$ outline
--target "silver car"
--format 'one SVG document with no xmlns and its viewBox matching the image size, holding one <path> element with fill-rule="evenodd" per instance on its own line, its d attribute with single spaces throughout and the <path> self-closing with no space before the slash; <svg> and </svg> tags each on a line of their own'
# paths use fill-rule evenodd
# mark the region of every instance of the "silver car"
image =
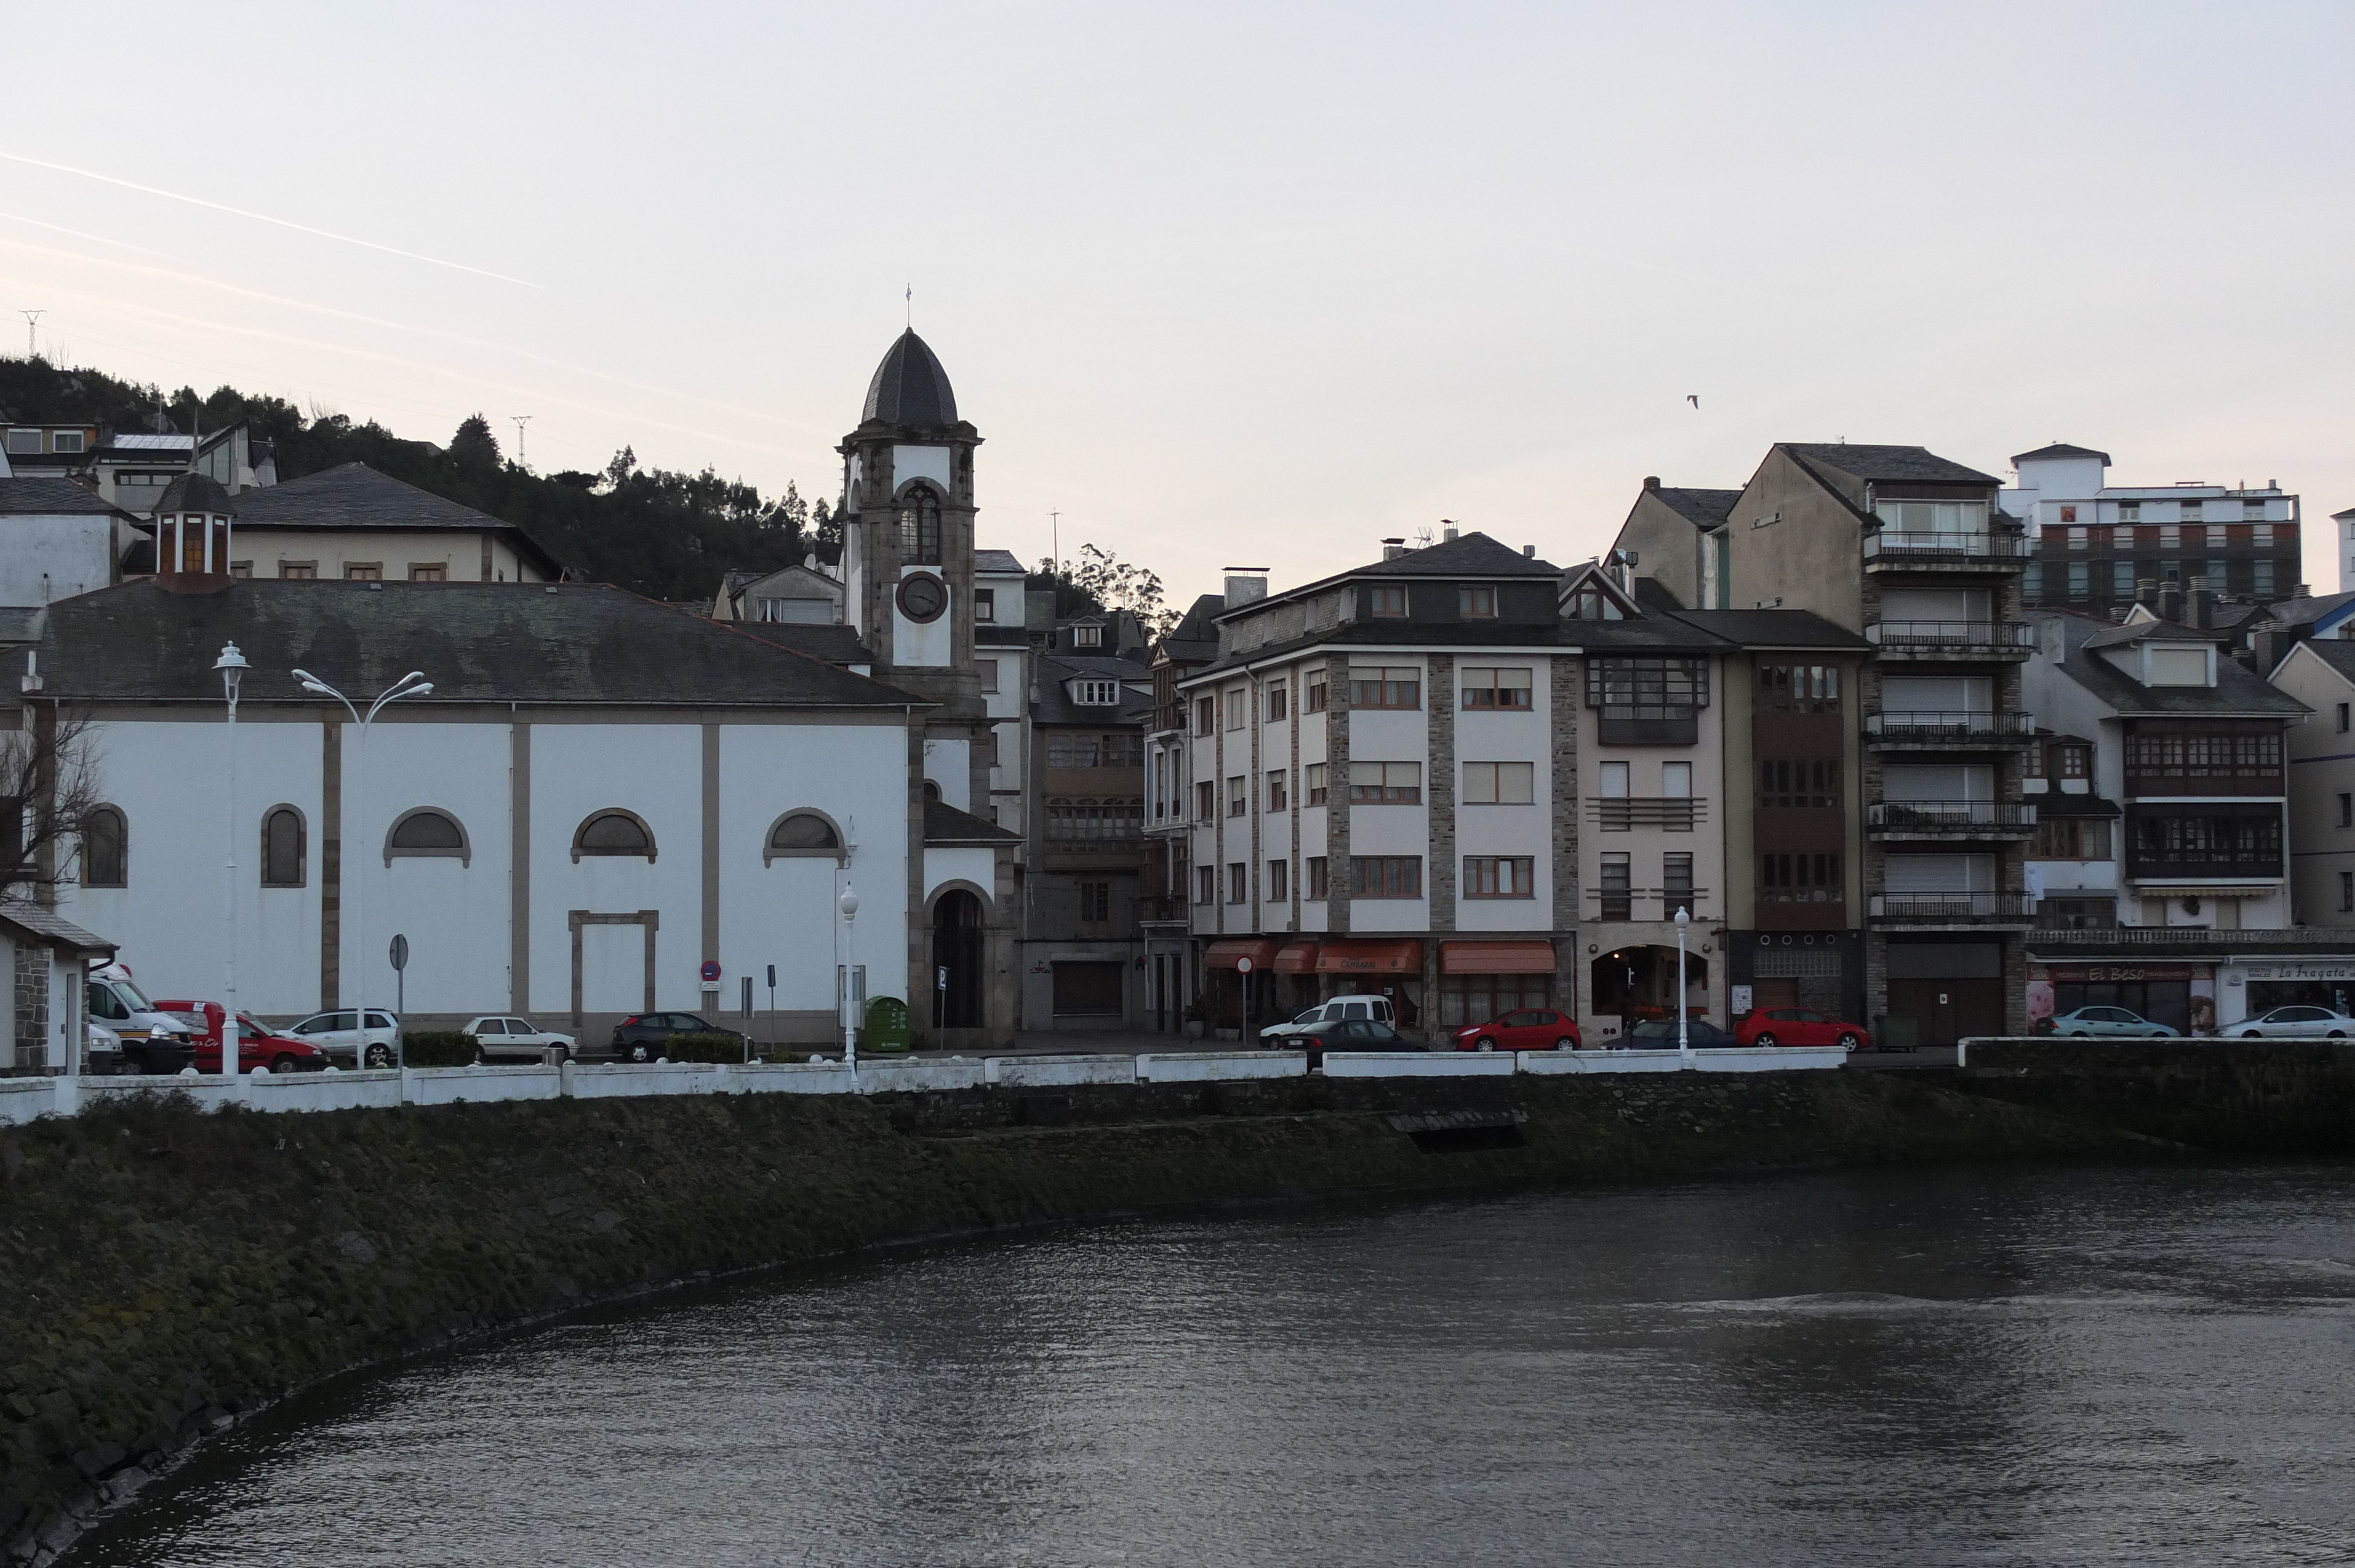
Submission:
<svg viewBox="0 0 2355 1568">
<path fill-rule="evenodd" d="M 2262 1015 L 2223 1027 L 2218 1033 L 2248 1039 L 2276 1037 L 2303 1038 L 2346 1038 L 2355 1035 L 2355 1019 L 2318 1005 L 2287 1005 L 2275 1008 Z"/>
<path fill-rule="evenodd" d="M 462 1032 L 474 1038 L 479 1052 L 485 1062 L 506 1058 L 537 1062 L 548 1059 L 550 1049 L 559 1054 L 552 1059 L 560 1063 L 576 1054 L 577 1043 L 572 1035 L 543 1030 L 527 1019 L 508 1015 L 485 1015 L 468 1022 Z"/>
<path fill-rule="evenodd" d="M 2116 1037 L 2137 1038 L 2179 1038 L 2179 1031 L 2140 1016 L 2130 1011 L 2117 1006 L 2094 1005 L 2079 1008 L 2069 1013 L 2055 1015 L 2051 1020 L 2051 1033 L 2071 1038 Z"/>
<path fill-rule="evenodd" d="M 284 1032 L 308 1040 L 341 1066 L 362 1066 L 362 1050 L 366 1052 L 364 1065 L 371 1069 L 393 1066 L 401 1030 L 397 1017 L 386 1010 L 367 1008 L 364 1024 L 359 1009 L 334 1011 L 317 1013 L 293 1025 Z"/>
</svg>

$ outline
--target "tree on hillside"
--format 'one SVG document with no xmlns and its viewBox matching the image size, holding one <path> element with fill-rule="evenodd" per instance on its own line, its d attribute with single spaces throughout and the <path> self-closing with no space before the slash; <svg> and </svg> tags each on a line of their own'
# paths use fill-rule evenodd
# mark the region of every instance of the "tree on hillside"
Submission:
<svg viewBox="0 0 2355 1568">
<path fill-rule="evenodd" d="M 450 458 L 463 469 L 495 470 L 501 466 L 502 455 L 496 433 L 479 410 L 460 422 L 448 449 Z"/>
<path fill-rule="evenodd" d="M 1089 543 L 1081 546 L 1078 564 L 1042 560 L 1039 570 L 1029 575 L 1028 587 L 1055 589 L 1057 615 L 1058 619 L 1124 609 L 1135 615 L 1150 637 L 1159 637 L 1175 626 L 1180 616 L 1164 606 L 1165 588 L 1156 574 L 1141 566 L 1120 560 L 1115 553 Z"/>
</svg>

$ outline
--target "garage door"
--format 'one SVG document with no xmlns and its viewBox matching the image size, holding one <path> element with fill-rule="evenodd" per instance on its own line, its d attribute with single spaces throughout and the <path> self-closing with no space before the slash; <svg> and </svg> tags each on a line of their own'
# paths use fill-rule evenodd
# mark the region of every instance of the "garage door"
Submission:
<svg viewBox="0 0 2355 1568">
<path fill-rule="evenodd" d="M 1121 1016 L 1124 1012 L 1124 963 L 1116 961 L 1057 961 L 1053 966 L 1053 1010 L 1055 1016 Z"/>
</svg>

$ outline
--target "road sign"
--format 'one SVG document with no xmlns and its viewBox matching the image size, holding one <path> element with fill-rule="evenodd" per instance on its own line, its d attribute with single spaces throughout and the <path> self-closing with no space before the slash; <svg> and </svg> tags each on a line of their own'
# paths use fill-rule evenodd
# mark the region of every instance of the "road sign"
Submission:
<svg viewBox="0 0 2355 1568">
<path fill-rule="evenodd" d="M 768 989 L 774 991 L 777 983 L 776 968 L 773 963 L 766 967 L 766 980 Z"/>
<path fill-rule="evenodd" d="M 1237 959 L 1237 968 L 1240 972 L 1245 974 L 1252 972 L 1254 967 L 1253 960 L 1248 957 L 1243 957 Z"/>
<path fill-rule="evenodd" d="M 722 971 L 720 964 L 716 960 L 707 959 L 702 963 L 700 971 L 702 980 L 707 983 L 716 983 L 720 980 Z"/>
<path fill-rule="evenodd" d="M 396 934 L 391 939 L 389 949 L 389 963 L 397 972 L 404 970 L 410 956 L 410 946 L 404 934 Z"/>
</svg>

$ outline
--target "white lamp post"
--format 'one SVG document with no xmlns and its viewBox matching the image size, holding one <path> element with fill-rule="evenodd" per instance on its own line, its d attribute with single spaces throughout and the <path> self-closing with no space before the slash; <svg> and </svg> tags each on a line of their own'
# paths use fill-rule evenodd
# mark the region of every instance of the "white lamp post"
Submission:
<svg viewBox="0 0 2355 1568">
<path fill-rule="evenodd" d="M 853 978 L 857 972 L 853 938 L 855 916 L 860 904 L 846 874 L 844 889 L 837 902 L 844 922 L 844 963 L 842 972 L 842 1001 L 846 1062 L 850 1069 L 854 1085 L 856 1081 L 856 1023 L 854 1016 L 855 1001 Z"/>
<path fill-rule="evenodd" d="M 1678 1043 L 1682 1066 L 1689 1068 L 1696 1065 L 1689 1042 L 1686 981 L 1686 932 L 1689 918 L 1687 907 L 1680 905 L 1675 912 L 1674 921 L 1677 931 L 1678 961 L 1676 1005 L 1678 1013 Z"/>
<path fill-rule="evenodd" d="M 350 820 L 366 832 L 366 756 L 368 729 L 378 714 L 392 701 L 431 694 L 433 683 L 424 681 L 421 672 L 412 671 L 386 689 L 362 715 L 342 693 L 307 672 L 297 668 L 292 673 L 304 690 L 336 699 L 347 709 L 359 734 L 357 766 L 354 768 L 355 800 Z M 357 857 L 347 853 L 344 857 L 343 880 L 349 905 L 357 965 L 354 976 L 360 1043 L 356 1046 L 355 1067 L 368 1066 L 366 983 L 368 969 L 362 890 L 368 861 L 366 853 Z"/>
<path fill-rule="evenodd" d="M 239 837 L 235 748 L 237 709 L 242 676 L 249 664 L 232 641 L 225 645 L 213 668 L 222 674 L 227 705 L 226 785 L 228 799 L 227 852 L 225 858 L 225 927 L 224 1016 L 221 1026 L 221 1071 L 225 1080 L 233 1082 L 239 1073 L 241 1041 L 237 998 L 237 911 L 238 899 L 236 844 Z"/>
</svg>

